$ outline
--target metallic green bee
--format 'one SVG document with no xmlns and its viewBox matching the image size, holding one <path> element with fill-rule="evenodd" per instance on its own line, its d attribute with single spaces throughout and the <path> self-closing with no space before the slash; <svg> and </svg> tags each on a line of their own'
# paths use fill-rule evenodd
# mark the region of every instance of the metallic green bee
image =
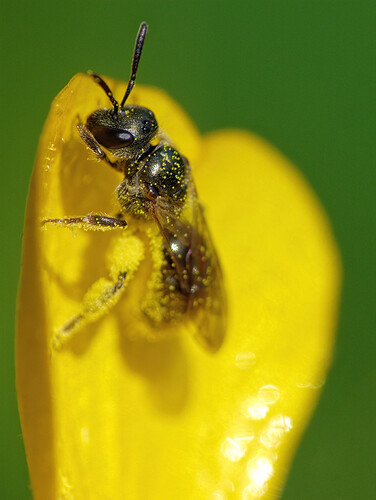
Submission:
<svg viewBox="0 0 376 500">
<path fill-rule="evenodd" d="M 86 229 L 113 228 L 125 228 L 127 216 L 136 221 L 142 219 L 156 225 L 162 235 L 164 260 L 161 270 L 161 289 L 162 317 L 156 322 L 151 313 L 145 310 L 145 315 L 156 328 L 162 328 L 167 323 L 189 320 L 195 322 L 197 339 L 209 350 L 215 351 L 221 346 L 225 332 L 226 304 L 221 271 L 217 255 L 213 246 L 197 194 L 188 160 L 175 149 L 160 133 L 156 117 L 150 109 L 137 105 L 127 105 L 126 102 L 134 86 L 139 62 L 147 30 L 147 23 L 142 23 L 138 32 L 133 57 L 130 80 L 120 105 L 105 82 L 97 73 L 91 75 L 94 80 L 105 92 L 113 107 L 95 110 L 86 120 L 78 125 L 78 131 L 83 141 L 96 157 L 123 174 L 124 179 L 117 188 L 117 196 L 121 211 L 117 217 L 98 215 L 44 220 L 42 224 L 84 225 Z M 111 290 L 101 297 L 99 303 L 111 302 L 111 296 L 121 293 L 127 273 L 121 269 Z M 69 336 L 71 330 L 76 329 L 86 320 L 84 310 L 63 326 L 61 336 Z M 160 141 L 154 141 L 160 135 Z"/>
</svg>

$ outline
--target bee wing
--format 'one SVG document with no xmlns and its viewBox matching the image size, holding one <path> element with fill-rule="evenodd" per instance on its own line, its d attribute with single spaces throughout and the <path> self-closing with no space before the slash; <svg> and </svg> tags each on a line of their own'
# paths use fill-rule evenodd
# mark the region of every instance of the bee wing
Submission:
<svg viewBox="0 0 376 500">
<path fill-rule="evenodd" d="M 206 295 L 202 307 L 198 307 L 195 319 L 197 329 L 195 335 L 198 342 L 202 344 L 209 350 L 214 352 L 218 350 L 222 344 L 224 339 L 227 323 L 227 299 L 224 287 L 222 271 L 219 259 L 213 243 L 205 217 L 203 207 L 198 198 L 194 182 L 191 175 L 190 192 L 190 198 L 192 205 L 192 217 L 194 224 L 199 230 L 192 235 L 192 245 L 200 254 L 200 258 L 208 262 Z M 204 242 L 202 250 L 200 240 Z M 200 234 L 200 238 L 196 237 Z"/>
<path fill-rule="evenodd" d="M 187 312 L 195 327 L 194 335 L 199 343 L 203 344 L 210 351 L 217 351 L 223 342 L 225 332 L 227 309 L 222 274 L 218 258 L 205 219 L 202 206 L 199 201 L 192 177 L 190 168 L 188 166 L 188 187 L 187 198 L 182 217 L 177 217 L 167 210 L 159 208 L 155 209 L 153 215 L 158 225 L 178 277 L 181 291 L 187 298 Z"/>
</svg>

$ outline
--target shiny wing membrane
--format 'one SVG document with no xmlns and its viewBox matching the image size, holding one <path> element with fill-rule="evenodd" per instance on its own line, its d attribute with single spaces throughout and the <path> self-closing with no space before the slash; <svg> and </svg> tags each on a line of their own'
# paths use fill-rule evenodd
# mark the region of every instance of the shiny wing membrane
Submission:
<svg viewBox="0 0 376 500">
<path fill-rule="evenodd" d="M 186 297 L 187 304 L 186 313 L 194 325 L 194 335 L 199 343 L 212 352 L 217 351 L 223 342 L 226 326 L 227 307 L 222 274 L 218 257 L 211 239 L 209 231 L 193 180 L 190 167 L 188 167 L 188 187 L 187 198 L 183 212 L 179 218 L 167 210 L 160 208 L 155 210 L 153 215 L 158 225 L 177 275 L 179 281 L 181 293 Z"/>
</svg>

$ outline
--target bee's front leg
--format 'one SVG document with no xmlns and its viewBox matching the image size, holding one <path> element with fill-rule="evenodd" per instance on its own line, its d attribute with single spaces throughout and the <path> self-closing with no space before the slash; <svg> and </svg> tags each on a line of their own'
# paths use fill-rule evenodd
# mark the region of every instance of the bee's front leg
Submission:
<svg viewBox="0 0 376 500">
<path fill-rule="evenodd" d="M 111 160 L 103 150 L 101 146 L 91 133 L 86 126 L 81 123 L 77 125 L 78 131 L 83 141 L 86 145 L 99 159 L 104 161 L 113 168 L 118 171 L 123 172 L 123 161 L 117 161 L 115 162 Z"/>
</svg>

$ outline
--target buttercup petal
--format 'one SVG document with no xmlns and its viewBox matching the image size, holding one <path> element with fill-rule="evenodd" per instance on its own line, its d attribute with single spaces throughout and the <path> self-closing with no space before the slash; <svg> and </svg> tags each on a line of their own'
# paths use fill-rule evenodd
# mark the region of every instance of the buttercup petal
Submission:
<svg viewBox="0 0 376 500">
<path fill-rule="evenodd" d="M 150 273 L 147 246 L 120 228 L 106 233 L 39 225 L 42 219 L 100 213 L 116 214 L 113 193 L 120 175 L 91 157 L 79 136 L 75 125 L 98 107 L 108 106 L 104 93 L 85 75 L 76 75 L 54 101 L 42 135 L 29 195 L 24 237 L 23 266 L 19 300 L 17 347 L 17 382 L 21 420 L 34 500 L 204 499 L 227 499 L 276 498 L 281 490 L 291 459 L 317 400 L 329 366 L 334 339 L 340 277 L 340 259 L 326 216 L 305 180 L 285 158 L 262 139 L 241 131 L 219 131 L 202 138 L 177 104 L 160 90 L 136 85 L 131 101 L 152 109 L 164 131 L 192 165 L 197 188 L 222 265 L 228 298 L 228 325 L 225 343 L 215 354 L 206 351 L 179 325 L 174 335 L 153 342 L 138 334 L 135 313 L 144 292 L 145 277 Z M 98 279 L 109 280 L 114 257 L 124 258 L 131 274 L 126 290 L 114 308 L 76 332 L 72 339 L 59 350 L 52 345 L 56 330 L 79 311 L 82 300 Z M 112 250 L 123 236 L 128 240 L 123 257 Z M 115 96 L 121 96 L 125 85 L 107 79 Z"/>
</svg>

